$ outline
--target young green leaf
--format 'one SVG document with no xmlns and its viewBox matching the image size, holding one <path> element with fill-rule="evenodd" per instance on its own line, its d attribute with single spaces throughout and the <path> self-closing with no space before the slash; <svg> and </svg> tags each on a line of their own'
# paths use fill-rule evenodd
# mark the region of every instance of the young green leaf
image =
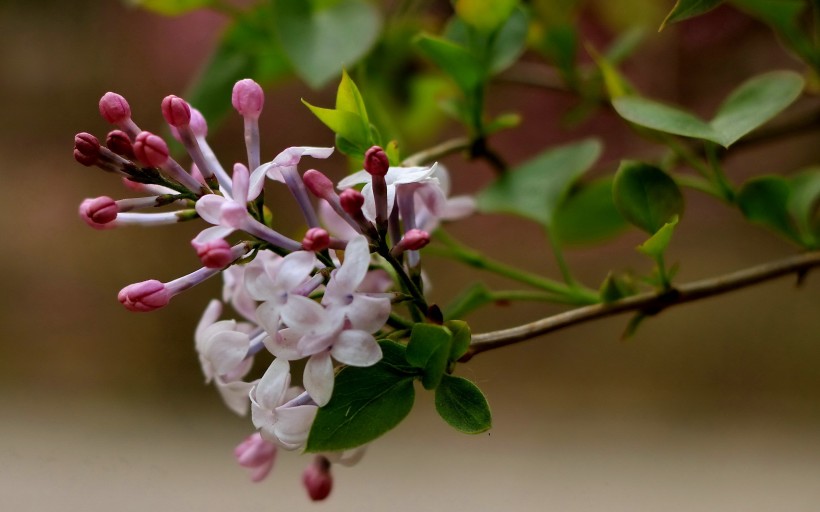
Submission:
<svg viewBox="0 0 820 512">
<path fill-rule="evenodd" d="M 369 126 L 370 123 L 364 101 L 356 84 L 350 77 L 344 69 L 341 80 L 337 89 L 336 102 L 335 106 L 336 110 L 348 112 L 358 115 L 361 119 L 364 126 Z"/>
<path fill-rule="evenodd" d="M 750 220 L 763 225 L 802 245 L 802 240 L 789 213 L 788 208 L 791 192 L 791 187 L 788 180 L 780 176 L 760 176 L 750 180 L 743 185 L 738 195 L 737 200 L 739 206 L 744 215 Z"/>
<path fill-rule="evenodd" d="M 660 169 L 648 164 L 632 161 L 623 161 L 616 173 L 613 185 L 613 197 L 615 206 L 629 222 L 653 235 L 675 216 L 682 216 L 684 205 L 683 197 L 675 181 Z"/>
<path fill-rule="evenodd" d="M 635 293 L 634 287 L 624 278 L 610 272 L 607 275 L 599 290 L 601 299 L 605 303 L 610 303 L 626 297 Z"/>
<path fill-rule="evenodd" d="M 556 211 L 573 183 L 590 168 L 600 155 L 602 148 L 601 143 L 595 139 L 589 139 L 576 143 L 547 150 L 514 170 L 503 175 L 477 196 L 478 207 L 484 212 L 505 213 L 517 215 L 537 221 L 548 227 L 552 226 Z"/>
<path fill-rule="evenodd" d="M 791 193 L 788 203 L 788 209 L 798 228 L 802 234 L 807 246 L 814 248 L 820 243 L 820 168 L 816 167 L 805 170 L 791 179 Z"/>
<path fill-rule="evenodd" d="M 663 30 L 667 24 L 682 21 L 697 16 L 715 8 L 725 0 L 677 0 L 673 8 L 661 24 L 659 31 Z"/>
<path fill-rule="evenodd" d="M 380 32 L 382 22 L 378 9 L 366 0 L 342 0 L 331 2 L 324 2 L 316 0 L 273 0 L 276 15 L 274 21 L 279 41 L 295 70 L 304 81 L 313 88 L 320 88 L 334 78 L 346 67 L 350 67 L 366 54 L 375 43 Z"/>
<path fill-rule="evenodd" d="M 177 16 L 191 11 L 208 7 L 214 4 L 214 0 L 128 0 L 128 3 L 154 12 L 162 15 L 171 16 Z"/>
<path fill-rule="evenodd" d="M 665 223 L 658 231 L 642 244 L 637 247 L 638 251 L 651 257 L 657 259 L 662 256 L 671 241 L 672 236 L 679 219 L 676 214 L 670 221 Z"/>
<path fill-rule="evenodd" d="M 572 188 L 556 212 L 553 229 L 556 235 L 563 245 L 570 244 L 586 244 L 598 242 L 621 233 L 629 225 L 620 214 L 613 201 L 612 185 L 613 177 L 606 177 Z"/>
<path fill-rule="evenodd" d="M 471 330 L 468 324 L 461 320 L 452 320 L 445 322 L 445 326 L 452 332 L 452 342 L 451 351 L 449 357 L 449 361 L 456 361 L 466 353 L 469 347 L 471 340 Z"/>
<path fill-rule="evenodd" d="M 423 54 L 427 57 L 452 78 L 465 94 L 472 94 L 481 83 L 484 78 L 484 73 L 481 64 L 469 50 L 462 46 L 440 38 L 428 35 L 421 35 L 416 40 L 416 44 Z"/>
<path fill-rule="evenodd" d="M 525 49 L 529 26 L 529 17 L 526 11 L 519 7 L 514 10 L 491 39 L 489 51 L 489 73 L 494 74 L 499 73 L 514 63 Z"/>
<path fill-rule="evenodd" d="M 458 431 L 469 434 L 478 434 L 491 428 L 491 413 L 486 399 L 480 389 L 468 380 L 456 376 L 445 375 L 435 393 L 435 407 L 440 416 L 449 424 Z"/>
<path fill-rule="evenodd" d="M 477 29 L 484 32 L 492 32 L 507 21 L 518 4 L 518 0 L 456 0 L 455 5 L 455 10 L 457 15 L 466 22 Z"/>
<path fill-rule="evenodd" d="M 394 342 L 380 341 L 384 356 L 381 361 L 370 367 L 346 367 L 337 374 L 332 399 L 319 410 L 312 426 L 305 451 L 312 452 L 340 451 L 363 445 L 381 436 L 396 426 L 405 418 L 412 408 L 415 396 L 413 381 L 416 377 L 404 360 L 404 347 Z"/>
<path fill-rule="evenodd" d="M 406 358 L 408 363 L 415 367 L 423 370 L 422 383 L 425 389 L 436 389 L 446 369 L 452 345 L 452 333 L 444 326 L 420 323 L 416 323 L 413 327 L 406 351 Z"/>
<path fill-rule="evenodd" d="M 353 144 L 357 146 L 366 146 L 369 140 L 369 126 L 364 125 L 364 120 L 357 114 L 346 111 L 317 107 L 312 105 L 303 99 L 302 103 L 306 105 L 311 111 L 315 115 L 329 128 L 335 133 Z"/>
<path fill-rule="evenodd" d="M 707 123 L 703 121 L 693 114 L 682 109 L 670 106 L 643 97 L 622 95 L 613 97 L 612 104 L 614 108 L 620 116 L 632 123 L 666 133 L 713 141 L 719 143 L 719 134 Z"/>
</svg>

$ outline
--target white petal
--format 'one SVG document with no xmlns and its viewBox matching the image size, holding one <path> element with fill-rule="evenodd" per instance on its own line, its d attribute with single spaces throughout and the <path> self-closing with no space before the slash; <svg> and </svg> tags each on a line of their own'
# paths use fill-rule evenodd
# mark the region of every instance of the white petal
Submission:
<svg viewBox="0 0 820 512">
<path fill-rule="evenodd" d="M 331 397 L 334 383 L 334 371 L 331 357 L 329 352 L 323 352 L 311 356 L 305 367 L 303 378 L 303 383 L 306 390 L 314 401 L 321 407 L 327 404 Z"/>
<path fill-rule="evenodd" d="M 334 293 L 353 293 L 363 280 L 368 269 L 370 261 L 370 255 L 368 242 L 363 235 L 358 235 L 349 241 L 344 252 L 344 261 L 341 267 L 333 276 L 331 280 L 335 289 Z M 331 288 L 330 282 L 327 289 Z"/>
<path fill-rule="evenodd" d="M 274 281 L 277 287 L 284 291 L 291 291 L 300 285 L 309 277 L 310 273 L 316 266 L 316 257 L 314 253 L 309 251 L 297 251 L 285 256 L 279 267 Z"/>
<path fill-rule="evenodd" d="M 352 366 L 364 367 L 373 365 L 382 358 L 382 352 L 380 347 L 372 335 L 360 330 L 345 330 L 338 337 L 332 349 L 332 357 L 342 363 Z"/>
<path fill-rule="evenodd" d="M 270 410 L 272 410 L 282 404 L 285 393 L 289 387 L 291 378 L 289 363 L 283 359 L 275 359 L 260 380 L 255 389 L 255 398 L 259 405 Z"/>
<path fill-rule="evenodd" d="M 263 302 L 256 310 L 255 316 L 262 327 L 269 333 L 275 333 L 279 330 L 280 320 L 281 322 L 280 312 L 281 306 L 275 301 Z"/>
<path fill-rule="evenodd" d="M 222 226 L 212 226 L 201 231 L 192 241 L 192 245 L 202 244 L 219 239 L 223 239 L 231 234 L 234 230 L 233 228 Z"/>
<path fill-rule="evenodd" d="M 260 165 L 252 172 L 249 178 L 248 201 L 252 201 L 258 197 L 264 188 L 264 182 L 268 169 L 272 164 L 271 162 Z"/>
<path fill-rule="evenodd" d="M 216 334 L 212 337 L 204 355 L 210 360 L 216 373 L 222 375 L 229 373 L 241 364 L 247 354 L 250 343 L 248 335 L 237 331 L 223 331 Z"/>
<path fill-rule="evenodd" d="M 324 308 L 319 304 L 313 300 L 303 296 L 297 295 L 290 295 L 287 302 L 281 309 L 281 317 L 283 322 L 288 326 L 301 333 L 321 332 L 325 330 L 327 326 L 327 315 Z"/>
<path fill-rule="evenodd" d="M 281 407 L 276 409 L 277 421 L 274 426 L 274 432 L 277 438 L 286 449 L 296 449 L 304 445 L 308 438 L 309 432 L 316 415 L 318 408 L 312 405 L 304 405 L 293 407 Z"/>
<path fill-rule="evenodd" d="M 328 202 L 324 200 L 320 200 L 318 204 L 318 215 L 322 224 L 332 236 L 341 240 L 349 240 L 358 234 L 356 230 L 352 227 L 332 208 Z"/>
<path fill-rule="evenodd" d="M 223 197 L 213 194 L 208 194 L 201 197 L 196 203 L 195 208 L 200 217 L 204 219 L 208 223 L 217 225 L 221 223 L 222 207 L 228 201 Z"/>
<path fill-rule="evenodd" d="M 441 218 L 445 220 L 457 220 L 473 214 L 476 209 L 476 201 L 472 196 L 464 195 L 449 198 L 446 202 L 445 207 L 442 213 Z"/>
<path fill-rule="evenodd" d="M 195 330 L 195 338 L 198 351 L 201 337 L 204 330 L 215 322 L 221 314 L 222 308 L 222 303 L 218 300 L 214 299 L 209 302 Z"/>
<path fill-rule="evenodd" d="M 249 402 L 249 392 L 253 385 L 252 383 L 247 383 L 242 381 L 224 382 L 217 377 L 216 382 L 217 388 L 226 406 L 238 415 L 243 416 L 247 414 Z"/>
<path fill-rule="evenodd" d="M 274 334 L 265 338 L 264 343 L 267 349 L 275 356 L 289 361 L 296 360 L 303 358 L 304 356 L 297 348 L 301 336 L 291 329 L 282 329 Z"/>
<path fill-rule="evenodd" d="M 343 189 L 350 188 L 357 184 L 368 183 L 371 181 L 371 175 L 364 170 L 360 170 L 344 178 L 337 184 L 337 188 L 341 190 Z"/>
<path fill-rule="evenodd" d="M 383 297 L 371 297 L 360 294 L 355 294 L 352 302 L 344 308 L 345 315 L 355 329 L 359 329 L 371 333 L 376 332 L 384 326 L 392 309 L 390 299 Z"/>
<path fill-rule="evenodd" d="M 386 179 L 390 179 L 393 184 L 399 184 L 416 183 L 428 180 L 435 180 L 434 176 L 433 176 L 436 171 L 437 163 L 435 163 L 429 167 L 391 167 L 388 172 L 389 178 L 386 175 Z"/>
</svg>

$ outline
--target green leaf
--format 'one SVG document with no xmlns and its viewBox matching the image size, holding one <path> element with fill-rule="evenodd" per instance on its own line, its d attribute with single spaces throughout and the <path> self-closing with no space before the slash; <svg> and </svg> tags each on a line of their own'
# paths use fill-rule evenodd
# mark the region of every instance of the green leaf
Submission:
<svg viewBox="0 0 820 512">
<path fill-rule="evenodd" d="M 630 122 L 666 133 L 708 140 L 727 147 L 769 120 L 793 102 L 800 94 L 804 85 L 804 80 L 799 74 L 789 71 L 774 71 L 750 79 L 733 91 L 720 107 L 714 119 L 708 123 L 700 119 L 690 112 L 636 96 L 621 96 L 612 100 L 613 107 L 620 115 Z"/>
<path fill-rule="evenodd" d="M 455 10 L 458 16 L 467 23 L 481 31 L 486 32 L 491 32 L 502 25 L 511 15 L 518 4 L 518 0 L 456 0 L 455 5 Z"/>
<path fill-rule="evenodd" d="M 612 193 L 613 177 L 605 177 L 573 188 L 565 199 L 561 203 L 555 215 L 554 232 L 562 244 L 586 244 L 595 243 L 618 234 L 629 225 L 615 206 Z"/>
<path fill-rule="evenodd" d="M 731 0 L 732 4 L 742 11 L 770 26 L 778 34 L 785 44 L 801 58 L 814 67 L 816 72 L 820 68 L 820 48 L 814 43 L 813 39 L 803 28 L 811 16 L 811 3 L 804 0 Z"/>
<path fill-rule="evenodd" d="M 498 116 L 493 119 L 485 125 L 484 130 L 485 135 L 489 135 L 496 132 L 518 126 L 522 119 L 520 115 L 516 113 L 506 113 Z"/>
<path fill-rule="evenodd" d="M 657 259 L 661 257 L 670 243 L 675 228 L 678 223 L 679 219 L 676 214 L 670 221 L 665 223 L 658 231 L 642 244 L 637 247 L 638 251 L 651 257 Z"/>
<path fill-rule="evenodd" d="M 344 367 L 336 377 L 333 396 L 330 401 L 318 411 L 310 432 L 306 447 L 307 452 L 341 451 L 363 445 L 381 436 L 396 426 L 405 418 L 412 408 L 415 396 L 413 381 L 416 375 L 406 371 L 403 346 L 389 341 L 380 341 L 384 356 L 381 361 L 370 367 Z"/>
<path fill-rule="evenodd" d="M 788 209 L 791 192 L 790 182 L 781 176 L 760 176 L 745 182 L 738 195 L 737 200 L 739 206 L 744 215 L 750 220 L 763 225 L 780 233 L 795 242 L 802 245 L 803 241 L 796 229 Z"/>
<path fill-rule="evenodd" d="M 529 27 L 529 16 L 523 8 L 515 8 L 491 40 L 489 51 L 489 73 L 496 74 L 511 66 L 524 51 Z"/>
<path fill-rule="evenodd" d="M 199 9 L 209 7 L 214 4 L 214 0 L 127 0 L 130 4 L 162 15 L 171 16 L 176 16 L 190 12 Z"/>
<path fill-rule="evenodd" d="M 456 361 L 462 357 L 467 351 L 471 342 L 471 330 L 468 324 L 461 320 L 452 320 L 445 322 L 445 326 L 452 332 L 452 343 L 449 358 L 450 361 Z"/>
<path fill-rule="evenodd" d="M 369 2 L 362 0 L 341 0 L 332 2 L 313 0 L 272 0 L 276 14 L 274 21 L 279 41 L 294 68 L 301 78 L 313 88 L 320 88 L 334 78 L 346 67 L 350 67 L 366 54 L 375 43 L 380 32 L 382 21 L 378 10 Z"/>
<path fill-rule="evenodd" d="M 480 62 L 476 58 L 467 48 L 444 39 L 428 35 L 421 35 L 416 40 L 416 44 L 423 54 L 431 60 L 454 80 L 459 87 L 467 94 L 471 94 L 482 82 L 484 77 L 483 69 Z"/>
<path fill-rule="evenodd" d="M 683 197 L 675 181 L 660 169 L 648 164 L 632 161 L 623 161 L 616 173 L 613 185 L 613 197 L 616 208 L 631 223 L 651 234 L 655 233 L 675 216 L 681 216 L 684 208 Z"/>
<path fill-rule="evenodd" d="M 491 428 L 491 413 L 486 399 L 480 389 L 468 380 L 456 376 L 445 375 L 435 393 L 435 407 L 440 416 L 450 425 L 458 431 L 469 434 L 476 434 L 484 432 Z"/>
<path fill-rule="evenodd" d="M 601 299 L 604 303 L 611 303 L 631 295 L 635 293 L 635 289 L 626 279 L 611 272 L 609 272 L 601 285 L 599 290 Z"/>
<path fill-rule="evenodd" d="M 303 99 L 302 103 L 306 105 L 323 123 L 335 133 L 353 144 L 358 146 L 367 145 L 369 138 L 369 128 L 364 124 L 364 120 L 359 115 L 350 112 L 313 106 Z"/>
<path fill-rule="evenodd" d="M 807 246 L 816 248 L 820 242 L 820 167 L 816 167 L 805 170 L 791 179 L 791 193 L 788 203 L 788 210 L 798 229 L 802 234 Z"/>
<path fill-rule="evenodd" d="M 439 384 L 447 366 L 452 343 L 452 333 L 445 327 L 431 324 L 417 323 L 413 326 L 406 351 L 406 360 L 413 366 L 423 370 L 422 383 L 425 389 L 435 389 Z"/>
<path fill-rule="evenodd" d="M 602 149 L 601 143 L 595 139 L 588 139 L 580 142 L 547 150 L 514 170 L 503 175 L 477 196 L 478 208 L 485 212 L 506 213 L 517 215 L 537 221 L 548 227 L 552 226 L 555 213 L 572 184 L 591 167 L 598 158 Z"/>
<path fill-rule="evenodd" d="M 667 24 L 677 22 L 697 16 L 715 8 L 723 2 L 723 0 L 677 0 L 673 8 L 661 24 L 659 31 L 663 30 Z"/>
<path fill-rule="evenodd" d="M 344 69 L 341 80 L 337 90 L 336 101 L 335 106 L 336 110 L 349 112 L 358 115 L 362 120 L 362 124 L 369 127 L 370 123 L 364 101 L 356 84 L 350 77 Z"/>
</svg>

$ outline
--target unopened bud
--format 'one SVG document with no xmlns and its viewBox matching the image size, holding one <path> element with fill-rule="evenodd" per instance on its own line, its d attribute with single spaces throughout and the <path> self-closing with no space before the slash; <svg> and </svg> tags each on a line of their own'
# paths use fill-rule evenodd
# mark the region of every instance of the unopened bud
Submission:
<svg viewBox="0 0 820 512">
<path fill-rule="evenodd" d="M 134 152 L 138 159 L 143 163 L 152 167 L 160 167 L 169 159 L 169 150 L 167 145 L 162 138 L 147 131 L 143 131 L 137 136 L 133 146 Z"/>
<path fill-rule="evenodd" d="M 312 169 L 305 172 L 302 179 L 305 185 L 312 194 L 319 198 L 326 199 L 335 193 L 334 186 L 332 182 L 329 178 L 319 171 Z"/>
<path fill-rule="evenodd" d="M 170 301 L 171 295 L 164 284 L 157 280 L 149 280 L 143 282 L 132 284 L 122 289 L 117 296 L 122 305 L 131 311 L 138 312 L 149 312 L 164 307 Z"/>
<path fill-rule="evenodd" d="M 359 211 L 360 213 L 365 201 L 364 195 L 360 192 L 354 189 L 345 189 L 340 195 L 340 200 L 343 210 L 351 216 L 356 215 Z"/>
<path fill-rule="evenodd" d="M 330 244 L 330 237 L 327 231 L 318 227 L 308 229 L 302 242 L 302 248 L 308 251 L 318 252 L 328 248 Z"/>
<path fill-rule="evenodd" d="M 112 124 L 118 124 L 131 118 L 131 111 L 130 106 L 123 96 L 112 92 L 107 92 L 101 97 L 99 104 L 99 110 L 103 118 L 108 122 Z"/>
<path fill-rule="evenodd" d="M 364 154 L 364 168 L 370 175 L 377 176 L 384 176 L 387 174 L 389 167 L 389 160 L 386 154 L 382 148 L 378 146 L 373 146 Z"/>
<path fill-rule="evenodd" d="M 262 110 L 264 102 L 264 94 L 260 85 L 251 79 L 244 79 L 237 82 L 234 87 L 232 93 L 232 106 L 244 117 L 258 118 Z"/>
<path fill-rule="evenodd" d="M 91 227 L 97 229 L 105 229 L 109 227 L 108 224 L 112 222 L 116 219 L 119 212 L 116 203 L 112 198 L 106 196 L 103 196 L 91 199 L 85 199 L 81 204 L 79 208 L 80 217 Z"/>
<path fill-rule="evenodd" d="M 427 232 L 417 229 L 412 229 L 407 231 L 400 241 L 391 250 L 391 254 L 395 257 L 400 255 L 405 251 L 414 250 L 419 250 L 429 244 L 430 240 L 430 236 Z"/>
<path fill-rule="evenodd" d="M 225 268 L 232 262 L 234 258 L 231 247 L 225 239 L 218 239 L 202 243 L 193 241 L 192 245 L 196 251 L 199 258 L 203 265 L 208 268 Z"/>
<path fill-rule="evenodd" d="M 189 126 L 193 133 L 195 137 L 203 137 L 207 136 L 208 130 L 207 122 L 201 112 L 194 108 L 190 108 L 190 122 Z"/>
<path fill-rule="evenodd" d="M 83 165 L 88 166 L 94 165 L 97 161 L 99 157 L 100 147 L 100 143 L 96 137 L 88 133 L 83 132 L 75 135 L 74 142 L 74 158 Z"/>
<path fill-rule="evenodd" d="M 164 98 L 161 104 L 161 108 L 163 116 L 169 125 L 177 128 L 189 125 L 191 120 L 191 109 L 187 102 L 178 96 L 170 95 Z"/>
<path fill-rule="evenodd" d="M 329 495 L 332 489 L 333 482 L 332 475 L 330 471 L 330 463 L 327 458 L 318 455 L 314 460 L 312 464 L 307 467 L 303 473 L 303 483 L 310 497 L 314 501 L 320 501 L 326 499 Z"/>
<path fill-rule="evenodd" d="M 251 469 L 251 481 L 258 482 L 264 479 L 269 473 L 273 466 L 277 452 L 277 448 L 274 444 L 264 440 L 258 432 L 247 438 L 235 448 L 234 455 L 239 465 Z"/>
<path fill-rule="evenodd" d="M 113 130 L 106 136 L 106 146 L 115 153 L 129 159 L 135 158 L 132 142 L 126 133 L 120 130 Z"/>
</svg>

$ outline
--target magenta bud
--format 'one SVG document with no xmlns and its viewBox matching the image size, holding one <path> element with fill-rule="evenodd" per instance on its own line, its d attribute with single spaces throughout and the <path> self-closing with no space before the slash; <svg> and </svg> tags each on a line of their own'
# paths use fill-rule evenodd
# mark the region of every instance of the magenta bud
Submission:
<svg viewBox="0 0 820 512">
<path fill-rule="evenodd" d="M 207 136 L 208 130 L 207 122 L 201 112 L 196 109 L 192 108 L 190 110 L 190 122 L 189 126 L 193 133 L 195 137 L 203 137 Z"/>
<path fill-rule="evenodd" d="M 385 176 L 387 173 L 390 165 L 388 157 L 382 148 L 378 146 L 374 146 L 366 151 L 364 158 L 364 168 L 370 175 L 377 176 Z"/>
<path fill-rule="evenodd" d="M 108 224 L 112 222 L 117 218 L 118 210 L 116 203 L 112 198 L 106 196 L 103 196 L 91 199 L 86 199 L 80 204 L 79 211 L 80 217 L 91 227 L 97 229 L 105 229 L 109 227 Z"/>
<path fill-rule="evenodd" d="M 328 248 L 330 244 L 330 237 L 328 232 L 321 228 L 315 227 L 309 229 L 306 233 L 301 245 L 305 250 L 317 252 Z"/>
<path fill-rule="evenodd" d="M 342 208 L 345 212 L 352 216 L 361 211 L 363 204 L 364 206 L 365 199 L 362 193 L 353 189 L 345 189 L 340 195 L 340 200 Z"/>
<path fill-rule="evenodd" d="M 411 229 L 406 232 L 399 244 L 403 246 L 404 250 L 418 250 L 429 244 L 430 240 L 430 236 L 427 232 L 417 229 Z"/>
<path fill-rule="evenodd" d="M 225 268 L 232 262 L 234 258 L 232 254 L 231 246 L 223 239 L 218 239 L 203 243 L 192 242 L 192 245 L 196 251 L 199 258 L 203 265 L 208 268 Z"/>
<path fill-rule="evenodd" d="M 138 159 L 143 163 L 152 167 L 160 167 L 169 159 L 169 150 L 167 145 L 162 138 L 147 131 L 143 131 L 137 136 L 133 146 L 134 152 Z"/>
<path fill-rule="evenodd" d="M 103 118 L 108 122 L 112 124 L 118 124 L 131 118 L 131 111 L 130 106 L 123 96 L 112 92 L 107 92 L 101 97 L 99 104 L 99 110 Z"/>
<path fill-rule="evenodd" d="M 303 484 L 312 500 L 319 501 L 326 499 L 329 495 L 332 489 L 333 481 L 330 469 L 330 463 L 327 458 L 321 456 L 317 456 L 312 464 L 307 467 L 303 473 L 302 478 Z"/>
<path fill-rule="evenodd" d="M 157 280 L 149 280 L 143 282 L 132 284 L 122 289 L 117 296 L 122 305 L 131 311 L 138 312 L 149 312 L 164 307 L 170 301 L 171 295 L 164 284 Z"/>
<path fill-rule="evenodd" d="M 237 82 L 234 86 L 232 93 L 232 106 L 244 117 L 258 118 L 262 110 L 264 102 L 264 94 L 260 85 L 251 79 L 244 79 Z"/>
<path fill-rule="evenodd" d="M 127 134 L 120 130 L 113 130 L 106 136 L 106 146 L 115 153 L 129 159 L 135 158 L 132 142 Z"/>
<path fill-rule="evenodd" d="M 274 444 L 264 440 L 259 433 L 254 433 L 237 446 L 234 451 L 234 455 L 239 465 L 251 469 L 251 481 L 258 482 L 264 479 L 269 473 L 273 466 L 277 452 L 277 448 Z"/>
<path fill-rule="evenodd" d="M 161 105 L 162 114 L 168 124 L 173 127 L 179 128 L 189 125 L 191 118 L 191 109 L 187 102 L 178 96 L 170 95 L 164 98 Z"/>
<path fill-rule="evenodd" d="M 94 165 L 99 158 L 100 146 L 99 140 L 94 136 L 88 133 L 83 132 L 75 135 L 74 142 L 74 158 L 83 165 L 88 166 Z"/>
<path fill-rule="evenodd" d="M 312 169 L 305 172 L 302 179 L 305 185 L 312 194 L 319 198 L 327 198 L 334 193 L 334 186 L 331 180 L 319 171 Z"/>
</svg>

